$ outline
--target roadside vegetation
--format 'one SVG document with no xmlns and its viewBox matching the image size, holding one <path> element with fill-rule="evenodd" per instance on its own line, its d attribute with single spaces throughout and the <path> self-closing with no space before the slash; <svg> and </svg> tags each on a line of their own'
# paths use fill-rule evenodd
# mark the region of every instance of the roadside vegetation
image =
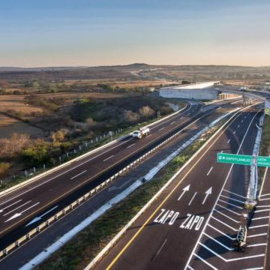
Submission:
<svg viewBox="0 0 270 270">
<path fill-rule="evenodd" d="M 109 242 L 132 218 L 161 188 L 188 160 L 215 132 L 221 124 L 210 129 L 178 156 L 168 163 L 168 165 L 161 170 L 151 181 L 146 183 L 133 192 L 130 196 L 114 206 L 101 217 L 95 221 L 86 229 L 81 232 L 62 248 L 36 269 L 43 270 L 47 269 L 56 270 L 60 270 L 64 269 L 75 270 L 83 269 Z"/>
</svg>

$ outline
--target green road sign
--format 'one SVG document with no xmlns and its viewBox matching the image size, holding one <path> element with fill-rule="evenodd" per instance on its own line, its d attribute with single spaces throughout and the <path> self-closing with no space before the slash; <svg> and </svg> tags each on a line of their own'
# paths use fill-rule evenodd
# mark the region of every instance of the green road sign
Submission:
<svg viewBox="0 0 270 270">
<path fill-rule="evenodd" d="M 270 157 L 258 156 L 257 159 L 257 166 L 268 167 L 270 167 Z"/>
<path fill-rule="evenodd" d="M 218 153 L 217 156 L 217 162 L 222 163 L 231 163 L 243 165 L 251 165 L 252 160 L 252 156 L 248 155 L 238 155 L 234 154 Z"/>
</svg>

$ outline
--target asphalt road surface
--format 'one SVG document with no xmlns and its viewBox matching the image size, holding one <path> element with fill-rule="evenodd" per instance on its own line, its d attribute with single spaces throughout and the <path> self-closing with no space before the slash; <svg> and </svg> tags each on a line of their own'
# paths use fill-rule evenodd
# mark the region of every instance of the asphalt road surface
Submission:
<svg viewBox="0 0 270 270">
<path fill-rule="evenodd" d="M 236 252 L 232 250 L 232 241 L 236 236 L 242 217 L 245 198 L 249 181 L 249 166 L 216 163 L 217 152 L 247 154 L 252 154 L 253 146 L 257 132 L 256 123 L 258 123 L 260 114 L 250 109 L 240 114 L 218 135 L 192 163 L 188 168 L 181 172 L 175 180 L 135 223 L 127 232 L 119 242 L 96 267 L 96 269 L 191 269 L 263 269 L 266 250 L 265 234 L 268 228 L 269 211 L 267 203 L 256 211 L 248 233 L 248 246 L 244 252 Z M 270 198 L 265 192 L 265 199 Z"/>
</svg>

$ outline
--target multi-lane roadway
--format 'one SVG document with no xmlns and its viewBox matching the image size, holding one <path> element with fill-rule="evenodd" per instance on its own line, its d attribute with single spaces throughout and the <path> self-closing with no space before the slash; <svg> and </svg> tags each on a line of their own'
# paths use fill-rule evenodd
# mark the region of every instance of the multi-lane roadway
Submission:
<svg viewBox="0 0 270 270">
<path fill-rule="evenodd" d="M 127 232 L 119 242 L 101 262 L 97 265 L 96 269 L 214 269 L 264 269 L 267 243 L 266 239 L 269 221 L 270 196 L 266 189 L 268 181 L 262 188 L 262 198 L 252 219 L 248 235 L 248 246 L 244 252 L 235 252 L 232 247 L 232 242 L 235 238 L 240 224 L 243 219 L 244 206 L 249 180 L 249 167 L 229 164 L 221 164 L 216 162 L 217 153 L 252 154 L 253 147 L 257 132 L 256 122 L 258 124 L 260 113 L 251 108 L 242 112 L 220 131 L 204 149 L 190 164 L 187 168 L 180 173 L 174 181 L 165 191 L 148 209 Z"/>
</svg>

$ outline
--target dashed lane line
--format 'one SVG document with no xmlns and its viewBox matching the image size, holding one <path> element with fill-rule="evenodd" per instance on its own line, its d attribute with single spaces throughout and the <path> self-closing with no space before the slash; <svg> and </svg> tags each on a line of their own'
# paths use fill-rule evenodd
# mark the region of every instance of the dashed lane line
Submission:
<svg viewBox="0 0 270 270">
<path fill-rule="evenodd" d="M 135 145 L 135 143 L 132 144 L 127 147 L 128 148 L 129 148 Z"/>
<path fill-rule="evenodd" d="M 227 142 L 229 144 L 231 140 L 230 138 Z"/>
<path fill-rule="evenodd" d="M 234 219 L 229 216 L 228 216 L 225 214 L 215 209 L 214 210 L 214 211 L 222 215 L 223 216 L 224 216 L 229 219 L 238 224 L 239 224 L 239 221 L 238 221 Z"/>
<path fill-rule="evenodd" d="M 105 162 L 115 156 L 113 155 L 103 160 L 103 162 Z"/>
<path fill-rule="evenodd" d="M 76 175 L 69 179 L 71 179 L 72 180 L 85 173 L 86 172 L 88 171 L 86 170 Z"/>
<path fill-rule="evenodd" d="M 197 192 L 195 192 L 188 205 L 190 206 L 192 202 L 197 194 Z"/>
<path fill-rule="evenodd" d="M 220 223 L 229 228 L 235 232 L 239 231 L 226 223 L 218 219 L 213 216 L 211 218 L 215 220 Z"/>
<path fill-rule="evenodd" d="M 232 213 L 233 213 L 238 216 L 240 216 L 242 215 L 226 207 L 222 206 L 218 204 L 216 205 L 220 207 L 221 207 L 221 208 L 226 210 Z"/>
<path fill-rule="evenodd" d="M 226 193 L 230 193 L 244 199 L 245 199 L 247 198 L 243 196 L 233 192 L 229 191 L 225 189 L 222 191 L 228 192 Z"/>
<path fill-rule="evenodd" d="M 235 134 L 237 132 L 235 131 L 232 133 Z"/>
<path fill-rule="evenodd" d="M 207 174 L 207 176 L 210 174 L 213 168 L 213 165 L 209 170 Z"/>
</svg>

